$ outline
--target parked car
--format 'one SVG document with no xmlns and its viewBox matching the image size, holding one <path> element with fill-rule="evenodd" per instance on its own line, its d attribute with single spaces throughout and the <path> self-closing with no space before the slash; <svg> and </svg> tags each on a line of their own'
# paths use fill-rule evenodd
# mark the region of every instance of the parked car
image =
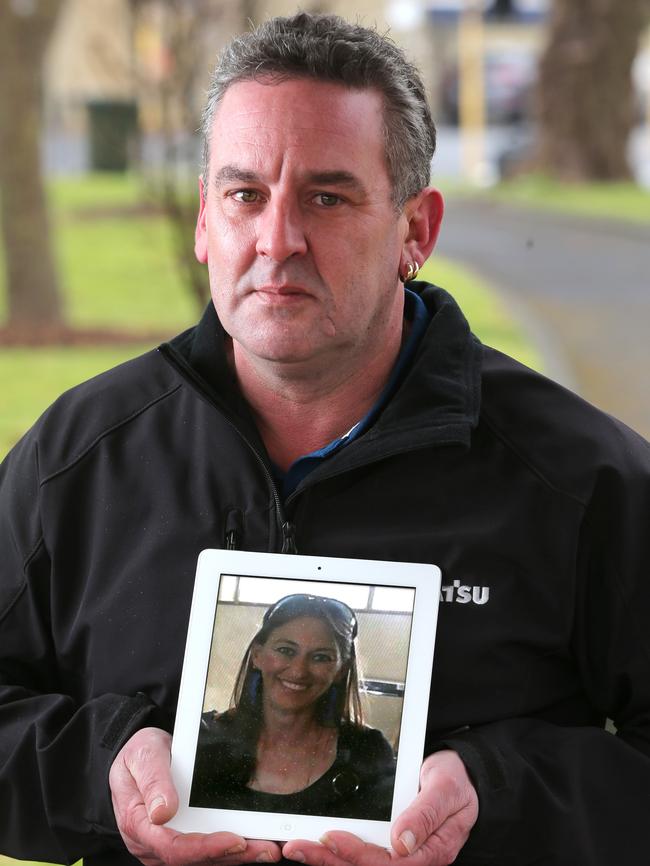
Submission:
<svg viewBox="0 0 650 866">
<path fill-rule="evenodd" d="M 484 57 L 484 76 L 486 121 L 491 124 L 519 123 L 530 119 L 532 112 L 532 94 L 537 75 L 537 59 L 530 51 L 509 48 L 501 50 L 489 50 Z M 455 63 L 446 69 L 442 76 L 440 92 L 441 122 L 455 124 L 459 122 L 459 74 L 458 67 Z"/>
</svg>

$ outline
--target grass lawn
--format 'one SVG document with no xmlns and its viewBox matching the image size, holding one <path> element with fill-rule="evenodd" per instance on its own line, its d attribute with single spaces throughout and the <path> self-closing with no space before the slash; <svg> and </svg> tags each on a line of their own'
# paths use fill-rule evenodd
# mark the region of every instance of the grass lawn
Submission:
<svg viewBox="0 0 650 866">
<path fill-rule="evenodd" d="M 189 294 L 181 286 L 173 248 L 171 231 L 165 218 L 154 211 L 145 215 L 136 208 L 139 185 L 135 177 L 98 175 L 86 180 L 60 181 L 51 185 L 52 219 L 55 231 L 55 253 L 59 266 L 67 317 L 71 325 L 79 327 L 115 327 L 134 330 L 167 330 L 171 333 L 193 321 L 196 311 Z M 0 247 L 0 322 L 6 315 L 2 251 Z"/>
<path fill-rule="evenodd" d="M 503 182 L 488 190 L 479 192 L 468 187 L 451 184 L 447 190 L 449 196 L 473 195 L 528 207 L 589 217 L 611 218 L 650 224 L 650 191 L 629 182 L 578 184 L 562 183 L 540 175 L 526 175 L 508 182 Z M 443 192 L 446 185 L 442 184 Z"/>
<path fill-rule="evenodd" d="M 16 860 L 6 856 L 0 855 L 0 866 L 47 866 L 47 864 L 43 864 L 35 861 L 28 861 Z M 82 863 L 81 859 L 75 866 L 80 866 Z"/>
<path fill-rule="evenodd" d="M 198 316 L 198 307 L 182 284 L 174 255 L 170 228 L 164 217 L 157 213 L 143 214 L 137 206 L 142 201 L 139 183 L 133 176 L 97 175 L 86 179 L 54 182 L 50 188 L 56 251 L 69 323 L 80 328 L 105 328 L 170 336 L 191 324 Z M 157 344 L 158 338 L 153 336 L 145 342 L 110 345 L 30 348 L 0 348 L 0 458 L 61 391 Z M 3 282 L 2 252 L 0 248 L 0 322 L 6 314 L 6 299 Z"/>
<path fill-rule="evenodd" d="M 498 290 L 474 271 L 460 264 L 439 257 L 433 256 L 420 271 L 421 278 L 447 289 L 455 298 L 463 310 L 474 333 L 485 343 L 510 355 L 533 369 L 542 370 L 542 358 L 534 345 L 532 345 L 520 325 L 513 317 L 504 301 L 499 295 Z"/>
</svg>

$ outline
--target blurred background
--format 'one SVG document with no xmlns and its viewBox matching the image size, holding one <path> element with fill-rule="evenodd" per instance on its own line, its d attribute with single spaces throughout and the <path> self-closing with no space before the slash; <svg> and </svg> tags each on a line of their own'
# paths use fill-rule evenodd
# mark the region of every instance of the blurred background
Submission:
<svg viewBox="0 0 650 866">
<path fill-rule="evenodd" d="M 647 376 L 650 360 L 650 0 L 306 0 L 303 9 L 338 13 L 389 33 L 422 71 L 438 126 L 440 143 L 432 166 L 432 181 L 444 190 L 449 205 L 438 248 L 423 276 L 449 288 L 458 298 L 478 336 L 555 377 L 650 436 Z M 62 390 L 150 347 L 195 322 L 208 297 L 206 272 L 193 261 L 193 242 L 200 146 L 196 132 L 209 74 L 217 51 L 232 35 L 269 16 L 296 12 L 297 4 L 281 0 L 0 0 L 0 458 Z"/>
<path fill-rule="evenodd" d="M 0 0 L 0 454 L 4 454 L 45 407 L 64 389 L 192 324 L 208 297 L 206 271 L 193 260 L 193 239 L 200 146 L 197 133 L 209 72 L 219 49 L 232 35 L 269 16 L 295 12 L 292 0 Z M 570 312 L 546 309 L 535 293 L 548 283 L 549 248 L 557 251 L 557 240 L 549 237 L 536 262 L 531 254 L 540 230 L 531 224 L 520 243 L 531 253 L 517 264 L 499 241 L 523 225 L 521 215 L 497 228 L 496 214 L 508 214 L 511 205 L 633 222 L 646 244 L 650 210 L 650 0 L 349 0 L 312 0 L 305 8 L 339 13 L 390 34 L 422 71 L 438 126 L 440 143 L 432 166 L 433 181 L 444 190 L 450 205 L 430 277 L 457 293 L 478 335 L 548 372 L 642 429 L 650 431 L 650 417 L 638 418 L 590 386 L 603 378 L 595 367 L 583 383 L 584 351 L 571 358 L 576 339 L 561 329 L 590 298 L 584 291 Z M 633 321 L 648 321 L 636 290 Z M 649 342 L 626 334 L 623 344 Z M 554 226 L 565 243 L 571 233 Z M 577 279 L 572 261 L 563 268 Z M 589 339 L 603 330 L 598 320 Z M 607 261 L 623 255 L 612 248 Z M 472 230 L 485 244 L 474 243 Z M 647 275 L 646 259 L 638 272 Z"/>
<path fill-rule="evenodd" d="M 650 11 L 646 0 L 397 0 L 320 1 L 305 5 L 314 11 L 335 12 L 390 33 L 422 70 L 444 146 L 435 166 L 437 176 L 470 177 L 486 183 L 524 168 L 516 156 L 564 178 L 610 180 L 631 176 L 650 186 L 650 156 L 644 140 L 650 113 Z M 220 47 L 234 34 L 274 14 L 291 14 L 298 4 L 284 0 L 2 0 L 2 39 L 13 44 L 15 51 L 3 51 L 3 94 L 14 121 L 25 112 L 25 99 L 41 109 L 40 148 L 46 175 L 80 175 L 89 171 L 160 170 L 173 158 L 177 168 L 196 173 L 197 127 L 210 68 Z M 479 145 L 462 159 L 463 132 L 486 133 L 481 154 Z M 27 90 L 27 70 L 40 94 Z M 600 128 L 600 135 L 585 135 Z"/>
</svg>

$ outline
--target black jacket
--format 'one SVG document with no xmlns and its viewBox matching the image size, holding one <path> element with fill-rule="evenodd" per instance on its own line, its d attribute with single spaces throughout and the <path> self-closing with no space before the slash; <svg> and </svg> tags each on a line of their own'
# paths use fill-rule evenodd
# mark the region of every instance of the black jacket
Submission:
<svg viewBox="0 0 650 866">
<path fill-rule="evenodd" d="M 628 429 L 549 381 L 477 342 L 451 297 L 423 283 L 418 287 L 434 316 L 411 369 L 372 429 L 312 472 L 283 505 L 272 483 L 265 450 L 225 364 L 222 329 L 210 307 L 198 326 L 166 345 L 70 391 L 51 407 L 8 457 L 1 470 L 0 554 L 0 850 L 15 856 L 62 861 L 84 856 L 86 865 L 130 863 L 116 831 L 106 778 L 115 753 L 136 729 L 150 723 L 171 727 L 174 717 L 197 552 L 228 544 L 248 550 L 279 551 L 293 532 L 300 553 L 434 562 L 443 570 L 443 586 L 428 726 L 427 751 L 449 745 L 460 752 L 478 789 L 481 814 L 458 864 L 588 866 L 641 866 L 650 860 L 650 646 L 648 620 L 650 609 L 650 461 L 648 445 Z M 607 716 L 617 724 L 617 737 L 602 729 Z"/>
</svg>

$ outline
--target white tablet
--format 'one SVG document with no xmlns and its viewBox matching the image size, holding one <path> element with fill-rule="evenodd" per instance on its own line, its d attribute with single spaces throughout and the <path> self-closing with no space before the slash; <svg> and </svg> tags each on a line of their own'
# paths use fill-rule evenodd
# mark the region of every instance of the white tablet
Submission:
<svg viewBox="0 0 650 866">
<path fill-rule="evenodd" d="M 435 565 L 217 550 L 205 550 L 199 556 L 172 748 L 172 773 L 181 806 L 169 826 L 184 832 L 232 831 L 245 837 L 284 841 L 296 838 L 318 840 L 327 830 L 344 829 L 378 845 L 389 846 L 390 824 L 416 796 L 424 745 L 440 586 L 440 571 Z"/>
</svg>

